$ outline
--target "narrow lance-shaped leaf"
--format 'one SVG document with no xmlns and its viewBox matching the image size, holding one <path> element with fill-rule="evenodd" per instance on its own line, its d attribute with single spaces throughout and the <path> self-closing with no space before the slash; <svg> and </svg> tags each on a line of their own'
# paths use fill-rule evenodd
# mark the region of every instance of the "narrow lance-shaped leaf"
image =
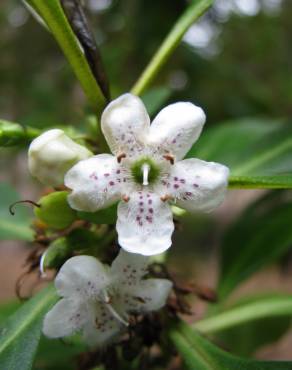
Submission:
<svg viewBox="0 0 292 370">
<path fill-rule="evenodd" d="M 291 202 L 286 202 L 284 195 L 282 200 L 278 191 L 263 197 L 245 210 L 238 220 L 228 229 L 223 237 L 221 251 L 221 274 L 219 280 L 219 295 L 221 299 L 231 292 L 236 286 L 261 268 L 276 261 L 288 251 L 292 245 L 292 232 L 291 228 L 292 208 Z"/>
<path fill-rule="evenodd" d="M 243 119 L 217 125 L 204 131 L 199 141 L 193 146 L 188 155 L 190 157 L 197 157 L 209 161 L 213 161 L 225 164 L 230 168 L 231 174 L 229 183 L 231 188 L 292 188 L 292 141 L 291 136 L 292 132 L 290 123 L 279 120 L 259 119 Z"/>
<path fill-rule="evenodd" d="M 193 327 L 203 333 L 213 333 L 228 329 L 232 327 L 243 325 L 249 322 L 271 317 L 292 316 L 292 295 L 269 295 L 267 296 L 257 297 L 254 299 L 250 299 L 246 302 L 238 303 L 233 306 L 212 315 L 195 323 Z"/>
<path fill-rule="evenodd" d="M 241 358 L 230 354 L 217 347 L 205 338 L 182 322 L 180 322 L 169 331 L 169 337 L 182 357 L 188 370 L 276 370 L 290 370 L 292 367 L 292 362 L 276 362 L 258 361 Z"/>
<path fill-rule="evenodd" d="M 193 327 L 205 334 L 211 333 L 216 335 L 216 340 L 233 353 L 243 356 L 249 356 L 255 353 L 260 348 L 265 345 L 274 343 L 284 335 L 289 330 L 292 313 L 292 296 L 288 294 L 259 294 L 259 295 L 248 297 L 244 297 L 231 304 L 229 303 L 216 307 L 217 310 L 204 319 L 197 321 Z M 233 340 L 236 336 L 237 340 Z"/>
<path fill-rule="evenodd" d="M 40 338 L 43 318 L 45 314 L 50 308 L 57 298 L 54 287 L 50 286 L 38 294 L 23 305 L 1 325 L 0 350 L 0 359 L 1 369 L 14 370 L 30 370 L 32 366 Z"/>
</svg>

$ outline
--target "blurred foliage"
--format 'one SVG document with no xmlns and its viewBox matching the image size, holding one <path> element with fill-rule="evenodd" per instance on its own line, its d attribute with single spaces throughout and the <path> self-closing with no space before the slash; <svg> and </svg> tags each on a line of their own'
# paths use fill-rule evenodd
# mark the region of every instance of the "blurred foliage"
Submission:
<svg viewBox="0 0 292 370">
<path fill-rule="evenodd" d="M 9 212 L 9 207 L 15 202 L 19 201 L 19 194 L 9 185 L 1 182 L 0 187 L 0 205 L 1 203 L 0 212 L 0 240 L 24 240 L 31 241 L 33 238 L 33 232 L 31 228 L 31 219 L 29 210 L 20 205 L 20 206 L 14 214 L 14 215 Z"/>
<path fill-rule="evenodd" d="M 143 99 L 153 116 L 163 105 L 176 100 L 190 100 L 204 107 L 208 116 L 208 125 L 216 126 L 219 121 L 231 122 L 212 128 L 192 150 L 192 154 L 204 159 L 222 161 L 240 175 L 259 174 L 264 175 L 272 170 L 275 174 L 291 172 L 290 137 L 290 122 L 284 123 L 291 114 L 292 80 L 291 67 L 292 48 L 290 44 L 292 5 L 291 0 L 283 0 L 282 7 L 274 13 L 261 11 L 252 17 L 234 13 L 222 20 L 215 7 L 202 20 L 216 30 L 214 38 L 215 47 L 205 49 L 182 43 L 159 75 L 152 88 L 144 94 Z M 37 127 L 73 124 L 82 126 L 86 113 L 91 113 L 81 89 L 64 57 L 50 34 L 33 19 L 18 0 L 5 0 L 0 5 L 0 81 L 0 104 L 1 118 Z M 89 15 L 95 37 L 100 47 L 114 97 L 130 89 L 169 30 L 189 1 L 179 0 L 150 2 L 146 0 L 103 1 L 108 7 L 93 11 L 92 4 L 98 4 L 100 0 L 92 0 Z M 259 269 L 278 260 L 291 250 L 291 233 L 289 227 L 291 217 L 291 199 L 286 192 L 273 192 L 252 204 L 226 230 L 221 241 L 221 279 L 218 285 L 223 296 L 228 294 L 242 282 Z M 187 215 L 182 218 L 183 233 L 176 233 L 176 242 L 170 253 L 170 263 L 177 267 L 181 264 L 182 275 L 193 278 L 197 273 L 194 259 L 204 263 L 220 240 L 219 236 L 220 222 L 217 226 L 209 215 Z M 172 340 L 190 368 L 218 369 L 207 365 L 201 367 L 202 353 L 225 368 L 274 369 L 274 365 L 242 360 L 228 355 L 197 335 L 183 328 L 180 333 L 173 332 Z M 264 322 L 256 320 L 242 327 L 228 330 L 216 338 L 237 354 L 249 354 L 259 345 L 277 339 L 287 328 L 287 311 L 282 318 Z M 8 185 L 1 186 L 0 239 L 32 239 L 29 212 L 20 205 L 14 218 L 8 214 L 8 206 L 20 196 Z M 35 369 L 57 369 L 57 363 L 63 370 L 70 366 L 69 359 L 81 349 L 42 339 Z M 30 315 L 28 307 L 20 311 L 20 330 L 16 330 L 20 346 L 33 329 L 38 339 L 40 334 L 40 315 L 45 311 L 43 306 Z M 97 242 L 90 231 L 85 235 L 71 235 L 62 241 L 77 247 Z M 276 148 L 275 156 L 250 169 L 250 161 L 266 152 L 270 154 L 270 147 Z M 13 341 L 10 329 L 3 341 L 5 361 L 14 360 L 7 343 Z M 100 214 L 79 213 L 79 217 L 94 223 L 100 223 Z M 109 223 L 115 222 L 114 208 L 106 211 Z M 54 245 L 51 261 L 59 257 L 58 246 Z M 33 341 L 28 365 L 37 347 Z M 280 364 L 275 369 L 288 369 L 292 364 Z M 34 324 L 31 315 L 35 315 L 38 321 Z M 1 315 L 6 315 L 9 310 L 7 306 Z M 234 335 L 240 338 L 235 344 Z M 283 151 L 280 146 L 287 141 Z M 216 313 L 216 306 L 210 314 Z M 93 123 L 92 130 L 97 130 Z"/>
<path fill-rule="evenodd" d="M 216 43 L 217 53 L 204 56 L 186 43 L 182 44 L 163 70 L 156 83 L 174 89 L 170 100 L 189 99 L 201 104 L 207 111 L 210 124 L 220 120 L 250 115 L 266 115 L 272 117 L 282 117 L 291 115 L 291 97 L 292 93 L 290 68 L 291 52 L 290 44 L 292 4 L 287 0 L 282 4 L 282 11 L 275 13 L 260 12 L 255 16 L 250 17 L 233 14 L 224 24 L 220 24 L 215 10 L 208 13 L 207 19 L 216 27 L 220 27 L 220 32 Z M 82 92 L 63 56 L 49 33 L 35 22 L 17 0 L 2 2 L 0 6 L 1 55 L 0 66 L 0 108 L 3 118 L 9 119 L 37 126 L 80 122 L 86 105 Z M 90 12 L 91 23 L 97 41 L 100 45 L 114 96 L 128 90 L 135 81 L 185 6 L 187 2 L 182 0 L 174 0 L 170 2 L 163 0 L 149 4 L 146 0 L 115 1 L 104 11 Z"/>
</svg>

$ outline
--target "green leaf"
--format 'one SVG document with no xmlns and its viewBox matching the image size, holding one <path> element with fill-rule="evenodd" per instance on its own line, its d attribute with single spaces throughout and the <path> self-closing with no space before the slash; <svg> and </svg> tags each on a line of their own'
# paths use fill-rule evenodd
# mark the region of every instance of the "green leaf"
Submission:
<svg viewBox="0 0 292 370">
<path fill-rule="evenodd" d="M 270 295 L 268 296 L 257 297 L 241 303 L 239 303 L 221 312 L 212 315 L 194 324 L 194 327 L 203 333 L 209 334 L 224 330 L 250 322 L 269 317 L 292 316 L 292 295 Z"/>
<path fill-rule="evenodd" d="M 247 357 L 251 357 L 264 346 L 269 345 L 273 345 L 291 329 L 291 316 L 282 316 L 278 317 L 270 317 L 248 322 L 243 325 L 230 328 L 221 332 L 221 331 L 216 334 L 214 339 L 230 352 L 237 355 Z"/>
<path fill-rule="evenodd" d="M 34 364 L 34 369 L 51 370 L 71 370 L 76 368 L 76 358 L 80 353 L 84 352 L 89 349 L 84 344 L 68 343 L 59 340 L 52 340 L 42 337 L 40 341 L 38 350 L 35 359 Z"/>
<path fill-rule="evenodd" d="M 23 206 L 19 206 L 15 211 L 15 216 L 11 215 L 9 211 L 9 206 L 16 201 L 21 200 L 19 194 L 13 189 L 11 185 L 3 183 L 0 186 L 0 240 L 25 240 L 30 241 L 33 237 L 33 232 L 30 226 L 32 219 L 30 215 L 31 211 Z"/>
<path fill-rule="evenodd" d="M 292 188 L 292 128 L 290 124 L 281 121 L 277 121 L 260 119 L 243 119 L 241 120 L 220 124 L 212 128 L 208 129 L 203 133 L 201 139 L 193 147 L 188 154 L 188 157 L 196 157 L 205 160 L 218 162 L 226 165 L 231 169 L 230 188 Z"/>
<path fill-rule="evenodd" d="M 91 105 L 97 109 L 99 114 L 102 111 L 106 103 L 105 97 L 96 81 L 84 54 L 76 37 L 67 19 L 59 0 L 27 0 L 27 3 L 34 8 L 43 19 L 58 43 L 72 67 L 83 88 L 85 93 L 88 98 Z"/>
<path fill-rule="evenodd" d="M 169 331 L 169 337 L 182 357 L 184 361 L 186 368 L 190 370 L 276 370 L 290 370 L 292 367 L 292 362 L 267 362 L 251 360 L 238 357 L 230 354 L 217 347 L 205 338 L 182 322 L 181 322 Z"/>
<path fill-rule="evenodd" d="M 265 196 L 247 208 L 235 223 L 230 226 L 223 237 L 221 252 L 221 273 L 219 281 L 219 295 L 221 299 L 232 291 L 238 284 L 246 279 L 253 273 L 265 266 L 277 260 L 292 247 L 292 231 L 291 227 L 292 211 L 292 202 L 287 203 L 281 202 L 280 193 L 276 192 Z"/>
<path fill-rule="evenodd" d="M 1 325 L 0 352 L 0 363 L 2 369 L 13 370 L 27 370 L 31 369 L 34 357 L 37 349 L 41 334 L 42 321 L 45 313 L 49 310 L 51 306 L 56 300 L 56 295 L 55 290 L 51 285 L 39 293 L 34 297 L 24 304 L 11 316 Z"/>
<path fill-rule="evenodd" d="M 5 302 L 0 305 L 0 325 L 6 320 L 8 316 L 9 316 L 20 307 L 21 303 L 19 301 L 15 300 L 11 301 Z"/>
<path fill-rule="evenodd" d="M 193 0 L 186 10 L 179 18 L 151 60 L 138 80 L 133 87 L 131 91 L 133 94 L 138 95 L 142 94 L 149 86 L 155 77 L 163 66 L 167 61 L 179 44 L 183 37 L 186 32 L 193 23 L 203 14 L 204 14 L 213 3 L 213 0 Z"/>
</svg>

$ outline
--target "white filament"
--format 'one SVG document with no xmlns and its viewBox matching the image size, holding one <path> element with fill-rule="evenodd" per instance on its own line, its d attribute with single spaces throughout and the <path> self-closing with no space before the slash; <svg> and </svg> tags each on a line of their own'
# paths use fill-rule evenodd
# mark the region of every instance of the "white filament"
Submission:
<svg viewBox="0 0 292 370">
<path fill-rule="evenodd" d="M 39 265 L 39 269 L 41 278 L 45 278 L 47 277 L 44 266 L 44 262 L 49 248 L 47 248 L 43 254 L 42 254 Z"/>
<path fill-rule="evenodd" d="M 145 186 L 149 185 L 148 179 L 150 168 L 149 164 L 145 163 L 142 165 L 143 179 L 143 185 Z"/>
<path fill-rule="evenodd" d="M 126 326 L 129 326 L 129 323 L 121 317 L 121 315 L 114 309 L 112 305 L 108 304 L 106 304 L 106 306 L 110 313 L 120 322 Z"/>
<path fill-rule="evenodd" d="M 111 304 L 111 298 L 107 292 L 108 291 L 103 290 L 102 292 L 104 296 L 104 302 L 106 305 L 106 307 L 111 314 L 120 322 L 126 326 L 130 325 L 129 324 L 126 320 L 123 319 L 119 313 L 115 310 Z"/>
</svg>

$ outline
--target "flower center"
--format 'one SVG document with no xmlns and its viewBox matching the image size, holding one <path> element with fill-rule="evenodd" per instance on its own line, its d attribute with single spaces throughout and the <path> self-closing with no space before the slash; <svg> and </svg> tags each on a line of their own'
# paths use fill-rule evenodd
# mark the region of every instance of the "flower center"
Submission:
<svg viewBox="0 0 292 370">
<path fill-rule="evenodd" d="M 103 298 L 102 301 L 107 309 L 112 315 L 114 317 L 121 323 L 126 326 L 130 325 L 129 324 L 115 308 L 112 303 L 112 299 L 106 290 L 103 290 L 102 293 Z"/>
<path fill-rule="evenodd" d="M 160 172 L 160 169 L 152 159 L 148 157 L 144 157 L 134 162 L 131 167 L 131 173 L 136 183 L 146 186 L 155 182 L 159 176 Z"/>
</svg>

